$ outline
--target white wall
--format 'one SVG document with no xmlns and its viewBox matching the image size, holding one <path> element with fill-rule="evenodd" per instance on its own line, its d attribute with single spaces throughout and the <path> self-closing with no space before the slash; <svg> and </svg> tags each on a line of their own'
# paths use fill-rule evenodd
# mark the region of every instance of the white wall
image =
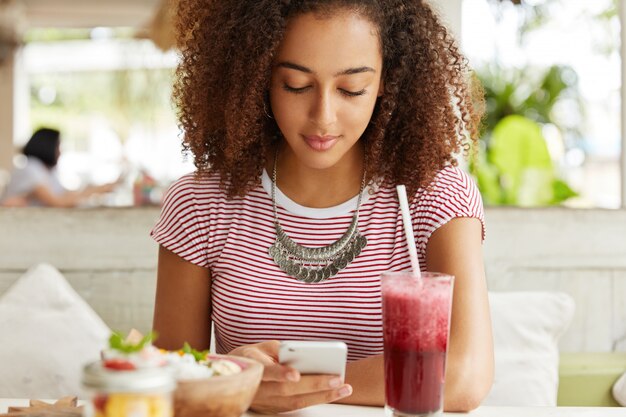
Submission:
<svg viewBox="0 0 626 417">
<path fill-rule="evenodd" d="M 562 348 L 571 351 L 611 351 L 615 343 L 620 351 L 626 351 L 626 310 L 626 210 L 528 209 L 487 209 L 487 239 L 485 245 L 485 259 L 490 290 L 554 290 L 565 291 L 574 297 L 577 307 L 572 325 L 561 341 Z"/>
<path fill-rule="evenodd" d="M 70 283 L 107 323 L 114 330 L 128 330 L 133 326 L 145 331 L 151 326 L 155 285 L 157 248 L 148 235 L 151 226 L 157 221 L 158 209 L 98 209 L 92 210 L 36 209 L 0 209 L 0 295 L 29 267 L 40 262 L 47 262 L 60 269 Z"/>
<path fill-rule="evenodd" d="M 431 0 L 430 2 L 435 9 L 439 12 L 443 20 L 459 42 L 462 40 L 460 38 L 461 34 L 462 22 L 461 18 L 462 14 L 462 0 Z"/>
</svg>

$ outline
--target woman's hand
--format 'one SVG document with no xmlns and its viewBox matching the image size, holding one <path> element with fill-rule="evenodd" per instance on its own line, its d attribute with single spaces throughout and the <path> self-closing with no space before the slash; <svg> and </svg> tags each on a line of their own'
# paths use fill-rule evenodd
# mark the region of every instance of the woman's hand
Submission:
<svg viewBox="0 0 626 417">
<path fill-rule="evenodd" d="M 264 365 L 264 372 L 262 381 L 250 408 L 255 412 L 264 413 L 276 413 L 289 411 L 306 407 L 317 404 L 329 403 L 351 395 L 353 389 L 349 384 L 344 384 L 340 377 L 335 375 L 300 375 L 298 371 L 290 367 L 278 363 L 278 352 L 280 343 L 276 341 L 268 341 L 260 343 L 242 346 L 230 352 L 230 354 L 245 357 L 256 360 Z"/>
<path fill-rule="evenodd" d="M 83 197 L 89 197 L 92 195 L 96 195 L 110 193 L 114 191 L 120 183 L 116 182 L 108 183 L 100 185 L 91 185 L 86 187 L 83 191 Z"/>
</svg>

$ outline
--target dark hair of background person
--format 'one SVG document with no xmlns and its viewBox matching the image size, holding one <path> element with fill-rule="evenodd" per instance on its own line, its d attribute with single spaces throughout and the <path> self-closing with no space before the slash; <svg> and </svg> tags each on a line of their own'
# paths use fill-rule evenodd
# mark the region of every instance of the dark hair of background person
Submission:
<svg viewBox="0 0 626 417">
<path fill-rule="evenodd" d="M 58 150 L 60 145 L 60 133 L 58 130 L 49 128 L 41 128 L 35 131 L 25 146 L 22 152 L 25 156 L 37 158 L 45 165 L 49 168 L 54 168 L 57 164 L 59 156 Z"/>
<path fill-rule="evenodd" d="M 367 179 L 390 185 L 405 184 L 410 195 L 431 183 L 438 171 L 447 165 L 457 165 L 455 154 L 468 153 L 477 138 L 484 107 L 482 89 L 471 73 L 453 38 L 427 3 L 420 0 L 228 0 L 220 1 L 186 0 L 178 3 L 177 32 L 182 58 L 177 71 L 173 97 L 177 105 L 185 152 L 192 151 L 198 173 L 218 173 L 230 197 L 243 195 L 260 182 L 260 175 L 280 134 L 275 121 L 267 116 L 264 107 L 269 109 L 269 89 L 273 58 L 283 37 L 288 19 L 311 11 L 323 17 L 343 10 L 364 16 L 378 27 L 382 47 L 384 92 L 377 102 L 369 125 L 361 138 L 365 150 Z"/>
</svg>

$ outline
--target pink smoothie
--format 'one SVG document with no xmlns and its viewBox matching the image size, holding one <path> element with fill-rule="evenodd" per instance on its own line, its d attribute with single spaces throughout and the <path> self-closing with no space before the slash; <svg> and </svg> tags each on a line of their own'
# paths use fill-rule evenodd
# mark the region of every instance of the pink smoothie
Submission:
<svg viewBox="0 0 626 417">
<path fill-rule="evenodd" d="M 430 278 L 427 274 L 419 284 L 409 273 L 390 277 L 383 273 L 382 284 L 383 304 L 386 402 L 388 407 L 403 414 L 421 415 L 438 412 L 442 407 L 445 366 L 452 292 L 452 283 L 450 279 L 442 278 Z"/>
</svg>

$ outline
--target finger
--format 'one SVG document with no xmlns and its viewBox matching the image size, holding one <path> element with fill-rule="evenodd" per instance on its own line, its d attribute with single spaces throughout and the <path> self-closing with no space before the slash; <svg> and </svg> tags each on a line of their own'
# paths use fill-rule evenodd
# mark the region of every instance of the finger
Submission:
<svg viewBox="0 0 626 417">
<path fill-rule="evenodd" d="M 293 368 L 289 366 L 278 364 L 274 364 L 272 365 L 266 365 L 264 369 L 263 381 L 273 381 L 277 383 L 285 383 L 289 382 L 296 383 L 302 378 L 299 372 Z"/>
<path fill-rule="evenodd" d="M 262 343 L 248 346 L 241 347 L 231 352 L 234 354 L 255 360 L 264 365 L 263 381 L 291 381 L 295 382 L 300 379 L 300 375 L 298 371 L 289 366 L 278 364 L 276 359 L 266 352 L 271 351 L 272 347 L 267 341 Z"/>
<path fill-rule="evenodd" d="M 247 358 L 255 360 L 261 363 L 266 366 L 272 365 L 276 364 L 276 360 L 259 348 L 258 345 L 251 345 L 253 346 L 244 347 L 239 350 L 238 354 Z"/>
<path fill-rule="evenodd" d="M 286 381 L 297 382 L 300 380 L 300 373 L 295 369 L 288 365 L 278 364 L 278 360 L 280 344 L 280 341 L 276 340 L 269 340 L 254 345 L 277 365 L 272 367 L 266 366 L 263 377 L 263 381 L 288 382 Z"/>
<path fill-rule="evenodd" d="M 336 389 L 343 385 L 343 381 L 341 377 L 334 375 L 303 375 L 298 382 L 267 382 L 264 387 L 269 392 L 277 396 L 292 396 L 301 394 L 312 393 Z"/>
<path fill-rule="evenodd" d="M 255 345 L 266 354 L 270 357 L 274 359 L 275 362 L 278 362 L 278 356 L 280 345 L 280 341 L 276 340 L 270 340 Z"/>
<path fill-rule="evenodd" d="M 333 402 L 346 397 L 352 394 L 352 386 L 345 384 L 338 388 L 330 390 L 304 394 L 300 394 L 288 397 L 276 397 L 268 398 L 268 400 L 274 403 L 276 407 L 281 409 L 281 411 L 289 411 L 303 408 L 319 404 L 324 404 Z"/>
</svg>

